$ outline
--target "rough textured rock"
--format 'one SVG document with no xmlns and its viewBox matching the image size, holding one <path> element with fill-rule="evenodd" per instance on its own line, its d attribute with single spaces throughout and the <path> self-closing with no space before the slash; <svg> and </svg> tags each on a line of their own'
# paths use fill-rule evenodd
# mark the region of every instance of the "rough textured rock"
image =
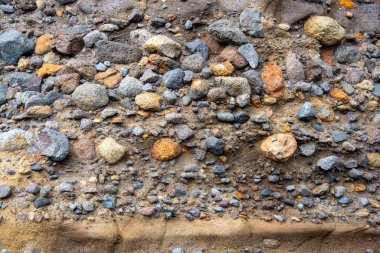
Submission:
<svg viewBox="0 0 380 253">
<path fill-rule="evenodd" d="M 147 50 L 152 53 L 156 52 L 162 55 L 172 58 L 178 58 L 181 53 L 181 45 L 170 38 L 163 35 L 156 35 L 149 39 L 145 42 L 143 47 Z"/>
<path fill-rule="evenodd" d="M 9 131 L 1 133 L 0 136 L 0 151 L 14 151 L 24 149 L 35 140 L 35 136 L 33 133 L 25 131 L 21 129 L 13 129 Z"/>
<path fill-rule="evenodd" d="M 4 80 L 3 78 L 4 83 L 11 87 L 20 87 L 22 91 L 33 91 L 40 92 L 41 90 L 41 86 L 42 78 L 34 75 L 23 72 L 13 72 L 4 76 Z"/>
<path fill-rule="evenodd" d="M 111 61 L 115 63 L 123 64 L 127 64 L 137 62 L 141 59 L 142 55 L 142 51 L 136 46 L 129 45 L 124 43 L 115 42 L 111 41 L 101 40 L 95 44 L 95 52 L 97 56 L 99 61 Z"/>
<path fill-rule="evenodd" d="M 246 8 L 240 15 L 240 23 L 243 30 L 244 31 L 246 31 L 249 36 L 263 38 L 264 36 L 264 30 L 263 26 L 261 22 L 261 13 L 259 10 L 251 8 Z"/>
<path fill-rule="evenodd" d="M 335 20 L 329 17 L 325 16 L 311 16 L 307 21 L 304 26 L 304 31 L 309 35 L 319 40 L 323 45 L 330 46 L 339 43 L 343 39 L 345 35 L 345 31 L 343 27 Z"/>
<path fill-rule="evenodd" d="M 30 39 L 26 38 L 22 33 L 16 30 L 10 30 L 5 32 L 0 35 L 0 60 L 4 61 L 5 63 L 10 64 L 17 65 L 18 61 L 22 56 L 33 52 L 35 46 L 34 42 Z"/>
<path fill-rule="evenodd" d="M 162 103 L 162 97 L 154 93 L 148 92 L 145 93 L 142 93 L 136 96 L 135 99 L 136 105 L 138 105 L 141 109 L 149 111 L 160 111 Z"/>
<path fill-rule="evenodd" d="M 157 141 L 153 144 L 152 151 L 152 157 L 160 161 L 168 161 L 173 159 L 177 157 L 181 154 L 181 148 L 179 144 L 167 138 L 164 138 Z"/>
<path fill-rule="evenodd" d="M 50 34 L 44 34 L 37 39 L 35 49 L 35 53 L 41 55 L 45 54 L 51 51 L 53 47 L 53 36 Z"/>
<path fill-rule="evenodd" d="M 215 38 L 218 42 L 223 43 L 240 45 L 248 42 L 248 38 L 245 35 L 236 24 L 229 20 L 225 19 L 221 19 L 221 20 L 216 21 L 209 25 L 208 30 Z"/>
<path fill-rule="evenodd" d="M 66 55 L 73 55 L 78 53 L 83 49 L 84 45 L 83 37 L 87 34 L 88 30 L 87 27 L 80 25 L 76 26 L 63 28 L 57 32 L 56 36 L 55 37 L 55 49 L 60 53 Z"/>
<path fill-rule="evenodd" d="M 134 97 L 142 92 L 143 84 L 137 79 L 136 78 L 127 76 L 121 82 L 117 90 L 119 94 L 123 97 Z"/>
<path fill-rule="evenodd" d="M 286 58 L 286 73 L 287 71 L 288 78 L 292 83 L 296 83 L 305 79 L 305 75 L 302 63 L 299 61 L 294 53 L 289 53 Z"/>
<path fill-rule="evenodd" d="M 264 154 L 267 157 L 276 161 L 281 162 L 285 162 L 289 160 L 293 155 L 295 152 L 297 148 L 297 143 L 293 136 L 290 134 L 285 134 L 279 133 L 281 134 L 276 134 L 268 137 L 262 142 L 261 146 L 261 150 Z"/>
<path fill-rule="evenodd" d="M 216 77 L 215 80 L 214 84 L 219 87 L 224 87 L 228 95 L 236 97 L 242 95 L 246 94 L 250 95 L 251 93 L 251 88 L 249 84 L 247 79 L 243 77 Z"/>
<path fill-rule="evenodd" d="M 126 148 L 118 143 L 116 140 L 110 137 L 106 137 L 98 146 L 98 150 L 100 157 L 107 161 L 110 164 L 114 164 L 121 160 L 124 156 L 126 151 Z"/>
<path fill-rule="evenodd" d="M 76 105 L 80 108 L 84 110 L 95 110 L 106 105 L 108 103 L 109 99 L 108 97 L 106 88 L 102 85 L 89 83 L 86 83 L 81 85 L 76 88 L 72 95 L 72 98 Z"/>
</svg>

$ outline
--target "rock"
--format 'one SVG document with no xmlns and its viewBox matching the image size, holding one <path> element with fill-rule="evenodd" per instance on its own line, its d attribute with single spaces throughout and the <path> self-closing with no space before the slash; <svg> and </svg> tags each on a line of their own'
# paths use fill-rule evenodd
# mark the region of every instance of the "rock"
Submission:
<svg viewBox="0 0 380 253">
<path fill-rule="evenodd" d="M 251 93 L 251 88 L 249 84 L 247 79 L 243 77 L 216 77 L 214 83 L 216 86 L 225 88 L 227 94 L 231 96 L 235 97 L 246 94 L 250 95 Z"/>
<path fill-rule="evenodd" d="M 0 105 L 2 105 L 6 103 L 7 101 L 7 93 L 8 89 L 0 82 Z"/>
<path fill-rule="evenodd" d="M 185 43 L 185 49 L 191 54 L 199 54 L 206 60 L 208 59 L 209 55 L 209 49 L 206 43 L 199 39 L 196 39 L 196 40 L 189 42 Z"/>
<path fill-rule="evenodd" d="M 71 59 L 66 65 L 66 68 L 70 71 L 78 74 L 83 78 L 89 80 L 95 79 L 94 78 L 97 72 L 95 67 L 93 67 L 90 63 L 83 61 L 75 59 Z"/>
<path fill-rule="evenodd" d="M 154 93 L 148 92 L 145 93 L 142 93 L 136 96 L 135 99 L 136 105 L 138 105 L 142 110 L 151 111 L 160 111 L 162 103 L 162 97 Z"/>
<path fill-rule="evenodd" d="M 330 91 L 331 98 L 332 97 L 338 100 L 338 101 L 347 102 L 349 101 L 349 96 L 343 91 L 339 89 L 335 88 Z"/>
<path fill-rule="evenodd" d="M 281 244 L 278 240 L 274 239 L 264 239 L 263 242 L 264 247 L 271 249 L 277 249 L 280 245 Z"/>
<path fill-rule="evenodd" d="M 176 58 L 180 56 L 181 52 L 181 45 L 170 38 L 163 35 L 156 35 L 146 41 L 143 46 L 146 50 L 152 53 L 156 52 L 162 55 L 172 58 Z"/>
<path fill-rule="evenodd" d="M 180 248 L 176 248 L 172 250 L 172 253 L 185 253 L 184 249 Z"/>
<path fill-rule="evenodd" d="M 135 8 L 134 10 L 133 8 L 128 16 L 128 21 L 132 23 L 138 23 L 142 21 L 144 16 L 144 14 L 142 10 L 140 9 Z"/>
<path fill-rule="evenodd" d="M 323 100 L 316 98 L 311 98 L 310 101 L 313 104 L 316 117 L 319 119 L 321 119 L 323 121 L 328 121 L 330 122 L 334 120 L 335 116 L 334 111 L 329 103 Z"/>
<path fill-rule="evenodd" d="M 77 26 L 63 28 L 58 31 L 55 37 L 55 49 L 60 53 L 66 55 L 74 55 L 80 52 L 83 48 L 84 47 L 84 43 L 83 39 L 86 34 L 87 34 L 88 30 L 86 26 L 81 25 L 77 25 Z"/>
<path fill-rule="evenodd" d="M 206 150 L 217 156 L 219 156 L 223 154 L 225 146 L 225 142 L 224 141 L 213 136 L 211 136 L 206 139 L 205 144 Z"/>
<path fill-rule="evenodd" d="M 0 60 L 4 61 L 7 64 L 17 65 L 18 61 L 21 57 L 21 56 L 29 54 L 33 52 L 35 45 L 33 40 L 27 38 L 20 32 L 16 30 L 10 30 L 5 32 L 0 35 Z"/>
<path fill-rule="evenodd" d="M 263 38 L 264 36 L 264 30 L 263 26 L 261 22 L 261 13 L 259 10 L 251 8 L 246 8 L 240 15 L 240 24 L 244 32 L 246 32 L 249 36 Z"/>
<path fill-rule="evenodd" d="M 271 62 L 264 66 L 264 69 L 261 75 L 263 81 L 266 85 L 268 89 L 271 93 L 273 97 L 278 98 L 282 98 L 285 92 L 285 86 L 283 77 L 282 72 L 282 68 L 278 65 L 273 62 Z"/>
<path fill-rule="evenodd" d="M 340 45 L 342 46 L 338 46 L 334 51 L 334 53 L 333 57 L 336 62 L 343 64 L 348 64 L 356 62 L 360 60 L 361 58 L 361 54 L 357 46 L 352 46 Z"/>
<path fill-rule="evenodd" d="M 315 153 L 316 149 L 316 145 L 314 143 L 310 142 L 309 143 L 303 144 L 299 146 L 299 148 L 301 152 L 302 155 L 308 157 L 312 156 Z"/>
<path fill-rule="evenodd" d="M 299 61 L 294 53 L 289 53 L 286 58 L 285 60 L 286 64 L 286 70 L 288 77 L 289 81 L 293 83 L 296 83 L 305 79 L 305 75 L 302 63 Z"/>
<path fill-rule="evenodd" d="M 26 112 L 27 117 L 32 118 L 37 118 L 44 119 L 50 117 L 53 113 L 52 109 L 50 106 L 46 105 L 42 105 L 40 106 L 33 106 L 27 109 Z"/>
<path fill-rule="evenodd" d="M 343 196 L 346 191 L 346 188 L 342 186 L 335 186 L 333 190 L 333 193 L 336 198 L 339 198 Z"/>
<path fill-rule="evenodd" d="M 114 24 L 104 24 L 99 27 L 99 31 L 104 32 L 111 32 L 118 31 L 120 29 L 118 25 Z"/>
<path fill-rule="evenodd" d="M 312 84 L 307 82 L 301 81 L 294 84 L 294 90 L 297 91 L 307 92 L 311 90 Z"/>
<path fill-rule="evenodd" d="M 210 67 L 212 71 L 215 76 L 230 76 L 234 72 L 234 68 L 232 64 L 228 61 L 224 61 L 226 62 L 216 63 L 212 63 L 210 66 Z"/>
<path fill-rule="evenodd" d="M 134 97 L 141 93 L 142 92 L 143 84 L 137 79 L 136 78 L 127 76 L 121 82 L 117 90 L 118 94 L 119 94 L 123 97 Z"/>
<path fill-rule="evenodd" d="M 85 37 L 84 35 L 83 39 L 85 47 L 90 48 L 94 47 L 97 42 L 101 40 L 108 41 L 108 36 L 104 33 L 101 32 L 97 30 L 96 30 L 89 32 Z"/>
<path fill-rule="evenodd" d="M 11 196 L 12 190 L 11 192 L 11 187 L 8 185 L 0 185 L 0 199 L 3 199 L 8 197 Z"/>
<path fill-rule="evenodd" d="M 223 46 L 209 33 L 207 33 L 202 39 L 207 45 L 209 49 L 209 53 L 214 55 L 218 55 L 223 49 Z"/>
<path fill-rule="evenodd" d="M 54 161 L 62 161 L 69 155 L 70 147 L 69 142 L 66 136 L 54 130 L 46 128 L 37 133 L 35 141 L 27 148 L 27 154 L 42 155 L 46 156 L 50 158 Z"/>
<path fill-rule="evenodd" d="M 98 150 L 100 157 L 107 161 L 110 164 L 114 164 L 121 160 L 124 156 L 126 151 L 126 148 L 118 143 L 116 140 L 110 137 L 106 137 L 98 146 Z"/>
<path fill-rule="evenodd" d="M 293 136 L 290 134 L 286 134 L 280 133 L 268 137 L 262 142 L 261 146 L 261 150 L 264 154 L 267 157 L 276 161 L 281 162 L 285 162 L 289 160 L 293 155 L 295 152 L 297 148 L 297 143 Z"/>
<path fill-rule="evenodd" d="M 317 165 L 320 168 L 326 171 L 330 170 L 340 163 L 340 158 L 336 156 L 329 156 L 318 160 Z"/>
<path fill-rule="evenodd" d="M 368 153 L 367 156 L 368 160 L 368 164 L 373 167 L 378 168 L 380 168 L 380 153 Z"/>
<path fill-rule="evenodd" d="M 315 117 L 315 113 L 313 104 L 309 102 L 305 102 L 300 108 L 298 114 L 298 118 L 303 121 L 308 121 L 314 117 Z"/>
<path fill-rule="evenodd" d="M 80 108 L 84 110 L 95 110 L 104 106 L 108 104 L 109 100 L 106 89 L 103 85 L 88 83 L 86 83 L 81 85 L 76 88 L 72 95 L 72 98 L 75 104 Z"/>
<path fill-rule="evenodd" d="M 198 54 L 191 54 L 193 55 L 186 56 L 183 61 L 182 64 L 183 69 L 188 70 L 190 70 L 194 72 L 201 72 L 202 70 L 206 65 L 205 59 L 204 59 L 202 55 Z"/>
<path fill-rule="evenodd" d="M 347 140 L 348 138 L 347 134 L 344 132 L 339 131 L 335 131 L 331 133 L 333 140 L 336 143 L 342 142 Z"/>
<path fill-rule="evenodd" d="M 231 62 L 232 64 L 235 68 L 240 69 L 244 68 L 248 63 L 245 59 L 238 51 L 237 47 L 233 46 L 227 46 L 220 54 L 221 59 Z"/>
<path fill-rule="evenodd" d="M 175 133 L 180 140 L 186 140 L 193 136 L 194 135 L 194 131 L 188 126 L 184 124 L 182 124 L 174 126 L 174 129 Z"/>
<path fill-rule="evenodd" d="M 43 78 L 47 77 L 54 74 L 60 70 L 61 70 L 63 66 L 62 65 L 58 65 L 54 64 L 44 63 L 40 69 L 38 70 L 37 75 Z"/>
<path fill-rule="evenodd" d="M 141 208 L 138 212 L 140 215 L 147 216 L 153 216 L 151 215 L 155 214 L 156 211 L 154 207 L 143 207 L 145 208 Z"/>
<path fill-rule="evenodd" d="M 63 93 L 67 94 L 71 94 L 76 88 L 80 83 L 80 75 L 75 73 L 71 74 L 60 75 L 55 77 L 51 77 L 51 82 L 53 82 L 55 86 L 59 88 Z M 45 80 L 45 84 L 47 81 L 48 80 Z"/>
<path fill-rule="evenodd" d="M 35 135 L 32 133 L 19 129 L 16 128 L 11 130 L 7 132 L 4 132 L 0 134 L 0 151 L 14 151 L 24 149 L 35 140 Z"/>
<path fill-rule="evenodd" d="M 146 69 L 144 72 L 144 73 L 140 78 L 141 81 L 145 83 L 153 83 L 157 82 L 160 78 L 161 77 L 150 69 Z"/>
<path fill-rule="evenodd" d="M 325 195 L 329 193 L 329 189 L 330 187 L 328 183 L 324 183 L 314 188 L 311 192 L 313 196 L 321 196 Z"/>
<path fill-rule="evenodd" d="M 229 112 L 218 112 L 216 115 L 218 121 L 224 122 L 228 122 L 230 123 L 234 122 L 235 119 L 233 114 Z"/>
<path fill-rule="evenodd" d="M 148 31 L 144 29 L 138 29 L 130 32 L 130 39 L 132 43 L 139 46 L 143 46 L 147 40 L 148 40 L 154 36 Z"/>
<path fill-rule="evenodd" d="M 253 70 L 249 70 L 245 72 L 243 72 L 242 76 L 246 78 L 248 81 L 251 87 L 251 89 L 254 94 L 261 95 L 264 89 L 263 84 L 260 73 L 257 71 Z"/>
<path fill-rule="evenodd" d="M 103 199 L 103 207 L 107 209 L 112 209 L 116 207 L 116 205 L 117 201 L 115 197 L 111 196 L 105 196 Z"/>
<path fill-rule="evenodd" d="M 183 70 L 178 68 L 178 69 L 171 70 L 165 73 L 162 78 L 162 83 L 166 88 L 173 89 L 178 89 L 182 88 L 184 84 L 183 81 L 185 74 Z"/>
<path fill-rule="evenodd" d="M 57 0 L 60 5 L 64 5 L 76 2 L 78 0 Z"/>
<path fill-rule="evenodd" d="M 39 191 L 40 193 L 41 187 L 35 183 L 32 183 L 30 184 L 25 188 L 26 192 L 30 193 L 34 195 L 38 195 Z"/>
<path fill-rule="evenodd" d="M 123 43 L 116 42 L 103 40 L 99 40 L 95 45 L 95 52 L 97 57 L 100 62 L 109 61 L 114 63 L 123 64 L 128 64 L 140 61 L 142 55 L 142 51 L 136 46 Z"/>
<path fill-rule="evenodd" d="M 239 47 L 238 51 L 245 59 L 253 69 L 257 68 L 259 61 L 259 57 L 253 45 L 249 43 L 248 43 Z"/>
<path fill-rule="evenodd" d="M 50 34 L 44 34 L 37 39 L 35 49 L 35 53 L 39 55 L 42 55 L 47 53 L 51 51 L 53 47 L 53 36 Z"/>
<path fill-rule="evenodd" d="M 79 140 L 73 143 L 72 148 L 72 152 L 75 156 L 81 160 L 93 160 L 96 156 L 96 150 L 95 145 L 93 141 L 87 138 L 80 138 Z"/>
<path fill-rule="evenodd" d="M 95 77 L 95 81 L 96 80 L 103 84 L 108 88 L 110 89 L 114 89 L 119 83 L 123 78 L 123 75 L 122 75 L 117 71 L 115 69 L 109 68 L 104 72 L 102 72 L 98 73 Z"/>
<path fill-rule="evenodd" d="M 214 37 L 217 41 L 221 43 L 232 44 L 240 45 L 248 42 L 249 40 L 236 24 L 229 20 L 225 19 L 221 19 L 216 21 L 209 25 L 207 29 Z"/>
<path fill-rule="evenodd" d="M 319 40 L 323 45 L 330 46 L 339 43 L 343 39 L 345 35 L 345 31 L 343 27 L 335 20 L 329 17 L 325 16 L 313 16 L 308 19 L 304 25 L 304 29 L 305 33 Z"/>
<path fill-rule="evenodd" d="M 73 192 L 74 190 L 74 188 L 72 184 L 66 182 L 62 182 L 59 186 L 59 188 L 58 186 L 60 192 Z"/>
<path fill-rule="evenodd" d="M 363 81 L 365 76 L 364 73 L 360 69 L 356 68 L 350 68 L 347 72 L 345 77 L 345 81 L 351 84 L 357 84 Z"/>
<path fill-rule="evenodd" d="M 167 138 L 163 138 L 159 140 L 158 140 L 153 144 L 152 151 L 152 155 L 156 160 L 163 161 L 168 161 L 178 157 L 181 153 L 181 148 L 179 144 Z"/>
<path fill-rule="evenodd" d="M 22 91 L 33 91 L 40 92 L 41 90 L 41 86 L 42 78 L 40 77 L 35 76 L 35 75 L 22 72 L 11 72 L 13 73 L 6 74 L 3 79 L 4 83 L 8 85 L 10 87 L 20 87 Z"/>
</svg>

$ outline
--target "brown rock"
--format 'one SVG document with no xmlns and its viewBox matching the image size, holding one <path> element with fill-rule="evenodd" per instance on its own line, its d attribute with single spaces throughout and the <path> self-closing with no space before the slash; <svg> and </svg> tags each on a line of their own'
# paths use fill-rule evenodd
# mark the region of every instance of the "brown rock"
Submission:
<svg viewBox="0 0 380 253">
<path fill-rule="evenodd" d="M 230 76 L 234 72 L 234 68 L 232 64 L 228 61 L 224 61 L 226 62 L 214 63 L 213 62 L 210 66 L 210 67 L 212 71 L 215 76 Z"/>
<path fill-rule="evenodd" d="M 72 148 L 72 153 L 78 158 L 82 160 L 82 159 L 89 160 L 93 160 L 96 156 L 96 150 L 94 142 L 89 139 L 85 138 L 82 138 L 77 141 L 73 143 Z"/>
<path fill-rule="evenodd" d="M 38 70 L 37 75 L 44 78 L 54 74 L 60 70 L 61 70 L 63 66 L 62 65 L 58 65 L 54 64 L 44 63 L 40 69 Z"/>
<path fill-rule="evenodd" d="M 320 66 L 312 64 L 313 65 L 308 65 L 305 69 L 305 80 L 308 82 L 316 82 L 320 80 L 321 80 L 322 76 L 322 70 Z"/>
<path fill-rule="evenodd" d="M 152 111 L 160 111 L 162 103 L 162 97 L 154 93 L 148 92 L 145 93 L 138 94 L 135 98 L 135 101 L 138 106 L 143 110 Z"/>
<path fill-rule="evenodd" d="M 216 55 L 218 55 L 223 49 L 223 47 L 216 41 L 212 35 L 208 34 L 206 34 L 206 35 L 202 40 L 208 45 L 210 53 Z"/>
<path fill-rule="evenodd" d="M 310 99 L 310 102 L 313 104 L 316 115 L 317 118 L 323 121 L 328 121 L 330 122 L 334 120 L 335 116 L 334 111 L 329 103 L 320 99 L 314 97 Z"/>
<path fill-rule="evenodd" d="M 67 27 L 60 29 L 57 33 L 55 41 L 55 47 L 58 52 L 65 55 L 73 55 L 78 53 L 83 49 L 84 45 L 83 37 L 85 36 L 88 31 L 86 27 L 84 26 L 78 26 L 80 25 L 72 27 Z"/>
<path fill-rule="evenodd" d="M 304 25 L 304 30 L 306 34 L 319 40 L 323 45 L 330 46 L 339 43 L 343 39 L 345 35 L 345 31 L 343 27 L 335 20 L 329 17 L 325 16 L 313 16 L 308 19 Z"/>
<path fill-rule="evenodd" d="M 278 65 L 273 62 L 266 64 L 262 73 L 262 79 L 263 81 L 266 85 L 268 89 L 271 93 L 271 95 L 277 99 L 281 99 L 284 96 L 285 92 L 285 85 L 282 72 L 282 68 Z"/>
<path fill-rule="evenodd" d="M 168 138 L 164 138 L 155 142 L 152 149 L 152 156 L 156 159 L 160 161 L 166 161 L 171 160 L 177 157 L 181 154 L 181 148 L 179 144 L 175 142 Z"/>
<path fill-rule="evenodd" d="M 29 118 L 43 118 L 41 119 L 47 118 L 51 116 L 53 112 L 51 107 L 47 105 L 43 105 L 45 106 L 34 106 L 27 109 L 26 114 Z"/>
<path fill-rule="evenodd" d="M 109 68 L 104 72 L 99 73 L 95 76 L 95 80 L 96 80 L 103 84 L 107 87 L 111 89 L 115 88 L 123 78 L 123 77 L 119 72 L 114 69 Z"/>
<path fill-rule="evenodd" d="M 247 66 L 248 64 L 248 63 L 243 56 L 238 53 L 237 47 L 233 46 L 228 46 L 220 53 L 220 57 L 225 61 L 230 61 L 236 69 L 241 69 Z"/>
<path fill-rule="evenodd" d="M 50 34 L 44 34 L 37 39 L 35 49 L 35 53 L 39 55 L 42 55 L 47 53 L 51 51 L 53 47 L 53 36 Z"/>
<path fill-rule="evenodd" d="M 268 137 L 262 142 L 261 146 L 261 150 L 264 154 L 267 157 L 276 161 L 281 162 L 285 162 L 291 158 L 295 152 L 297 148 L 297 143 L 293 136 L 290 134 L 286 134 L 281 133 L 273 135 L 272 135 Z"/>
<path fill-rule="evenodd" d="M 71 94 L 80 83 L 80 75 L 76 73 L 71 73 L 73 74 L 68 74 L 62 75 L 55 77 L 54 82 L 55 80 L 55 85 L 60 88 L 61 91 L 66 94 Z"/>
<path fill-rule="evenodd" d="M 327 194 L 329 191 L 329 185 L 328 183 L 324 183 L 316 187 L 311 191 L 314 196 L 321 196 Z"/>
<path fill-rule="evenodd" d="M 77 73 L 83 78 L 87 80 L 92 80 L 97 73 L 96 69 L 91 63 L 79 60 L 73 59 L 72 59 L 66 64 L 66 68 L 73 73 Z"/>
<path fill-rule="evenodd" d="M 305 76 L 303 66 L 301 62 L 297 59 L 296 54 L 292 53 L 289 53 L 286 58 L 286 70 L 288 77 L 289 80 L 294 84 L 305 79 Z"/>
</svg>

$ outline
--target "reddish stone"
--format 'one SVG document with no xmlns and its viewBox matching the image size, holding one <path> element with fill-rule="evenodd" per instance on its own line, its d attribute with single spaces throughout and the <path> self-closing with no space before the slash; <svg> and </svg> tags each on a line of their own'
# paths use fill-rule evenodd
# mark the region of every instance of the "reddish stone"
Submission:
<svg viewBox="0 0 380 253">
<path fill-rule="evenodd" d="M 238 53 L 237 47 L 233 46 L 228 46 L 220 53 L 220 57 L 225 61 L 230 61 L 236 69 L 241 69 L 247 66 L 248 63 L 247 62 L 243 56 Z"/>
<path fill-rule="evenodd" d="M 216 55 L 218 55 L 223 49 L 223 48 L 210 34 L 206 34 L 204 38 L 201 39 L 208 45 L 210 53 Z"/>
</svg>

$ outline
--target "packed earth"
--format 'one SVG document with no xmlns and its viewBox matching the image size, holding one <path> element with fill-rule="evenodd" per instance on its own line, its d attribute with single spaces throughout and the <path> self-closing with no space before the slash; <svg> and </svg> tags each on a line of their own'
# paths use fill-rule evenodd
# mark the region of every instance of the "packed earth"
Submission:
<svg viewBox="0 0 380 253">
<path fill-rule="evenodd" d="M 300 1 L 305 7 L 296 14 L 292 11 L 284 14 L 286 7 L 255 6 L 247 0 L 243 7 L 223 1 L 150 0 L 146 1 L 0 0 L 0 222 L 86 221 L 95 223 L 118 219 L 174 219 L 181 217 L 191 222 L 195 220 L 232 219 L 255 219 L 285 223 L 311 222 L 317 224 L 328 222 L 365 223 L 374 228 L 380 224 L 379 170 L 380 166 L 380 28 L 378 20 L 363 21 L 362 15 L 380 16 L 379 4 L 370 0 Z M 280 242 L 272 238 L 262 243 L 264 248 L 275 249 Z M 181 247 L 171 252 L 186 252 Z M 23 252 L 41 252 L 35 248 Z M 207 252 L 207 248 L 191 252 Z"/>
</svg>

